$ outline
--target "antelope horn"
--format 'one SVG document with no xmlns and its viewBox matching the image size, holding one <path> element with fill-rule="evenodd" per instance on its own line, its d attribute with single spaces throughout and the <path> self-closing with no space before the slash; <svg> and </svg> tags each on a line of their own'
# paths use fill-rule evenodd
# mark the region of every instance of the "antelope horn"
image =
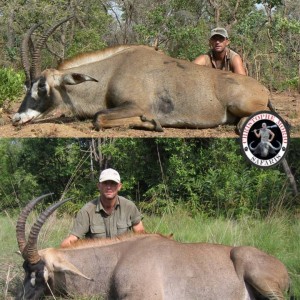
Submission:
<svg viewBox="0 0 300 300">
<path fill-rule="evenodd" d="M 35 49 L 32 55 L 31 70 L 31 78 L 34 79 L 38 77 L 40 75 L 41 71 L 41 51 L 47 40 L 52 33 L 62 24 L 73 18 L 73 16 L 64 19 L 59 22 L 53 26 L 45 33 L 42 36 L 37 42 Z"/>
<path fill-rule="evenodd" d="M 25 230 L 26 221 L 28 216 L 33 209 L 37 203 L 46 197 L 53 194 L 54 193 L 50 193 L 41 196 L 30 201 L 25 207 L 20 214 L 18 220 L 17 219 L 16 232 L 17 240 L 20 252 L 23 253 L 24 249 L 26 245 Z"/>
<path fill-rule="evenodd" d="M 43 23 L 39 23 L 32 26 L 26 33 L 22 41 L 21 48 L 21 60 L 22 64 L 25 74 L 26 78 L 26 82 L 25 83 L 27 88 L 29 89 L 31 85 L 30 67 L 29 48 L 30 48 L 29 43 L 31 42 L 32 44 L 31 37 L 32 33 Z"/>
<path fill-rule="evenodd" d="M 40 257 L 38 253 L 37 246 L 37 241 L 39 233 L 43 225 L 49 216 L 59 207 L 63 204 L 71 199 L 72 198 L 67 198 L 53 204 L 40 214 L 37 220 L 33 226 L 32 226 L 28 239 L 28 241 L 22 254 L 24 259 L 29 261 L 28 262 L 31 264 L 35 264 L 40 261 Z"/>
</svg>

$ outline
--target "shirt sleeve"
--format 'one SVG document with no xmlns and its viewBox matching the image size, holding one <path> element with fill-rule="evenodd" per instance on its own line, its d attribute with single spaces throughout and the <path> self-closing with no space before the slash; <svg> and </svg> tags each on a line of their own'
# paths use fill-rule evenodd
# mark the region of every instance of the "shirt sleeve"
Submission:
<svg viewBox="0 0 300 300">
<path fill-rule="evenodd" d="M 81 209 L 78 213 L 75 219 L 72 230 L 71 229 L 71 234 L 76 236 L 79 238 L 83 238 L 89 231 L 89 218 L 88 214 L 86 210 Z"/>
<path fill-rule="evenodd" d="M 142 219 L 141 213 L 140 212 L 134 203 L 133 203 L 131 211 L 131 214 L 130 219 L 131 217 L 131 222 L 133 226 L 138 224 Z"/>
</svg>

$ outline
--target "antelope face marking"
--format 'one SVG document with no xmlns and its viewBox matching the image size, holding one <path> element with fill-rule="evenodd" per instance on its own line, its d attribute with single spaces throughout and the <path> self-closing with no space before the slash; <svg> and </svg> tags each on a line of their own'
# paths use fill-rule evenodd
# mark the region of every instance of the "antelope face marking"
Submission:
<svg viewBox="0 0 300 300">
<path fill-rule="evenodd" d="M 34 265 L 32 265 L 25 261 L 23 265 L 23 266 L 25 273 L 25 277 L 23 283 L 23 288 L 21 292 L 16 299 L 40 299 L 43 295 L 44 297 L 46 290 L 47 292 L 47 282 L 49 278 L 48 273 L 48 271 L 43 261 L 41 261 Z"/>
<path fill-rule="evenodd" d="M 14 125 L 23 124 L 42 116 L 52 105 L 50 95 L 50 88 L 47 82 L 45 77 L 40 77 L 33 83 L 31 87 L 27 92 L 23 101 L 17 113 L 13 117 L 12 121 Z"/>
</svg>

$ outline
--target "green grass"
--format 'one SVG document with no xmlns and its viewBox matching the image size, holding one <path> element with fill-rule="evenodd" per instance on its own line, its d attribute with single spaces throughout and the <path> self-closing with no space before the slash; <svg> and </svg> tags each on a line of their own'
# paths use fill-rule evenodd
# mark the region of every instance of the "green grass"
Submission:
<svg viewBox="0 0 300 300">
<path fill-rule="evenodd" d="M 292 282 L 292 291 L 296 299 L 300 299 L 300 220 L 288 215 L 289 214 L 277 216 L 262 220 L 254 219 L 248 217 L 238 220 L 233 220 L 221 218 L 213 219 L 198 215 L 191 218 L 185 210 L 179 209 L 171 214 L 166 214 L 162 217 L 152 216 L 145 216 L 143 222 L 148 232 L 159 232 L 165 234 L 174 233 L 174 239 L 183 242 L 201 242 L 220 243 L 230 245 L 248 245 L 255 246 L 262 250 L 279 258 L 288 268 Z M 22 265 L 22 258 L 15 253 L 18 249 L 15 236 L 15 226 L 16 218 L 5 214 L 0 217 L 0 251 L 1 255 L 0 260 L 0 295 L 0 299 L 8 299 L 12 296 L 17 286 L 21 281 L 23 276 Z M 63 239 L 68 233 L 72 225 L 72 217 L 57 218 L 53 215 L 46 223 L 41 231 L 38 246 L 39 248 L 50 247 L 57 247 Z M 34 214 L 28 220 L 29 224 L 27 232 L 37 216 Z M 79 298 L 82 300 L 86 298 Z"/>
</svg>

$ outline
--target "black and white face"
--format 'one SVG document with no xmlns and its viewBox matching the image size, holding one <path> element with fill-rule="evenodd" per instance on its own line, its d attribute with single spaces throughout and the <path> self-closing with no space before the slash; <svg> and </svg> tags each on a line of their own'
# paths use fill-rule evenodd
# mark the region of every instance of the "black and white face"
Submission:
<svg viewBox="0 0 300 300">
<path fill-rule="evenodd" d="M 53 102 L 50 96 L 50 87 L 47 82 L 45 77 L 43 75 L 33 82 L 31 88 L 27 91 L 23 101 L 17 113 L 13 117 L 12 121 L 14 125 L 23 124 L 40 117 L 45 113 L 53 106 Z"/>
<path fill-rule="evenodd" d="M 48 290 L 47 284 L 48 278 L 48 271 L 43 261 L 41 261 L 34 265 L 30 265 L 29 263 L 25 261 L 23 267 L 25 272 L 25 276 L 22 287 L 19 294 L 15 299 L 36 300 L 41 299 L 45 295 Z"/>
<path fill-rule="evenodd" d="M 57 70 L 53 69 L 47 69 L 43 71 L 41 76 L 34 80 L 29 90 L 28 89 L 23 101 L 17 113 L 13 117 L 11 122 L 15 125 L 23 124 L 35 119 L 40 118 L 56 107 L 57 107 L 59 102 L 63 101 L 62 96 L 60 92 L 64 85 L 77 85 L 89 81 L 98 82 L 98 80 L 94 78 L 84 74 L 76 73 L 67 73 L 65 74 Z M 70 102 L 70 98 L 66 95 L 66 102 Z"/>
</svg>

